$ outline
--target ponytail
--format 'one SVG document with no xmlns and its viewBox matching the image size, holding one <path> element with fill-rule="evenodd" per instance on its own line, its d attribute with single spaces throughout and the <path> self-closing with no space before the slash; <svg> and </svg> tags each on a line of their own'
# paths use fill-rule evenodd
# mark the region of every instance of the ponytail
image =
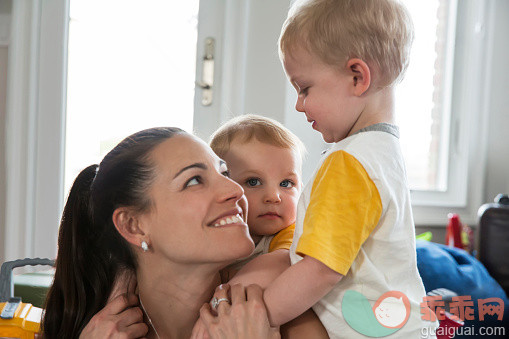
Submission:
<svg viewBox="0 0 509 339">
<path fill-rule="evenodd" d="M 58 248 L 55 277 L 54 282 L 49 291 L 45 307 L 46 313 L 43 322 L 43 328 L 44 338 L 78 338 L 83 328 L 94 314 L 104 306 L 104 302 L 97 302 L 107 300 L 110 287 L 106 286 L 103 282 L 112 282 L 114 278 L 114 273 L 107 260 L 101 260 L 99 252 L 94 248 L 93 231 L 92 208 L 90 198 L 91 186 L 96 174 L 98 165 L 93 165 L 84 169 L 78 176 L 73 184 L 63 212 L 59 233 Z M 89 297 L 95 295 L 94 299 Z"/>
</svg>

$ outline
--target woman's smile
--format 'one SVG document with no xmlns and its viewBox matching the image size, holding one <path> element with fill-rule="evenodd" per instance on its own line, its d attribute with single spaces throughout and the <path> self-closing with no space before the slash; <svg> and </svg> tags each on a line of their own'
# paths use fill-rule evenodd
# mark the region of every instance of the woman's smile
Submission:
<svg viewBox="0 0 509 339">
<path fill-rule="evenodd" d="M 235 224 L 236 225 L 241 224 L 246 226 L 247 227 L 246 223 L 244 222 L 240 214 L 234 214 L 236 215 L 231 215 L 219 218 L 210 226 L 218 227 L 223 226 L 227 226 Z"/>
</svg>

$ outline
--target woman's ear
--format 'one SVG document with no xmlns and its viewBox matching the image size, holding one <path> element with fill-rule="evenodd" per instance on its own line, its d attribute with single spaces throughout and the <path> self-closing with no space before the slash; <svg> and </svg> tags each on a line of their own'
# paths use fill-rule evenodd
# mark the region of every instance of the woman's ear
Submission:
<svg viewBox="0 0 509 339">
<path fill-rule="evenodd" d="M 354 95 L 359 96 L 363 95 L 369 88 L 371 84 L 371 72 L 369 67 L 366 62 L 357 58 L 353 58 L 347 61 L 347 70 L 352 79 Z"/>
<path fill-rule="evenodd" d="M 131 244 L 135 246 L 140 247 L 142 241 L 146 240 L 146 235 L 144 231 L 141 226 L 138 214 L 134 212 L 132 208 L 126 207 L 119 207 L 113 212 L 112 219 L 115 226 L 118 232 Z"/>
</svg>

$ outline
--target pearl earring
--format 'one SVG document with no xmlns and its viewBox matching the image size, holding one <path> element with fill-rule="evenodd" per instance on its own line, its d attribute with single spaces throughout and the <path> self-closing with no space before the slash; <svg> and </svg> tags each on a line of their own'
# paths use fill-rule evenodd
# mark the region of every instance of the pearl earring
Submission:
<svg viewBox="0 0 509 339">
<path fill-rule="evenodd" d="M 141 243 L 141 247 L 144 252 L 147 252 L 148 250 L 148 245 L 146 241 L 142 241 Z"/>
</svg>

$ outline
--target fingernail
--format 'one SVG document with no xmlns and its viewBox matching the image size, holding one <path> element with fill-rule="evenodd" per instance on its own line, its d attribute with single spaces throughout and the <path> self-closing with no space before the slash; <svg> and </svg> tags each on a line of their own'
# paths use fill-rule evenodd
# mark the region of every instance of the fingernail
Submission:
<svg viewBox="0 0 509 339">
<path fill-rule="evenodd" d="M 222 284 L 218 286 L 219 291 L 220 290 L 223 290 L 227 288 L 228 286 L 228 284 Z"/>
</svg>

